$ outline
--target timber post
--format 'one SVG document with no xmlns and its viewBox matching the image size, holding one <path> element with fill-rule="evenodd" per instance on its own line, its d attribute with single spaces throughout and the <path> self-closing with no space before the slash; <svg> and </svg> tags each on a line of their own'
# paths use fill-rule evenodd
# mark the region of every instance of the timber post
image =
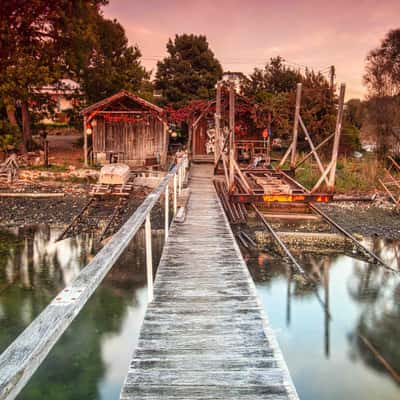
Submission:
<svg viewBox="0 0 400 400">
<path fill-rule="evenodd" d="M 343 82 L 340 87 L 339 103 L 338 108 L 334 140 L 332 151 L 332 156 L 330 173 L 328 183 L 328 192 L 334 192 L 336 169 L 337 161 L 341 134 L 344 109 L 345 85 Z"/>
<path fill-rule="evenodd" d="M 153 276 L 152 253 L 152 237 L 151 228 L 150 213 L 147 213 L 145 221 L 145 235 L 146 257 L 146 266 L 147 278 L 148 300 L 149 304 L 153 299 Z"/>
<path fill-rule="evenodd" d="M 177 210 L 177 176 L 175 172 L 173 179 L 173 213 L 174 217 L 175 217 Z"/>
<path fill-rule="evenodd" d="M 87 118 L 88 117 L 84 116 L 83 121 L 83 126 L 84 144 L 84 166 L 87 167 L 88 167 L 88 139 L 86 129 L 87 122 Z"/>
<path fill-rule="evenodd" d="M 299 124 L 300 108 L 301 99 L 302 87 L 302 83 L 297 83 L 296 99 L 295 114 L 294 118 L 293 135 L 293 139 L 291 149 L 291 155 L 290 168 L 293 172 L 295 170 L 297 154 L 298 129 Z"/>
<path fill-rule="evenodd" d="M 167 185 L 165 189 L 165 212 L 164 210 L 165 216 L 165 242 L 168 238 L 169 228 L 169 185 Z"/>
<path fill-rule="evenodd" d="M 215 134 L 214 153 L 215 159 L 214 157 L 214 161 L 215 165 L 217 163 L 219 159 L 220 153 L 223 149 L 221 148 L 222 146 L 221 134 L 220 130 L 221 112 L 221 81 L 218 81 L 217 85 L 216 96 L 216 103 L 215 124 Z"/>
<path fill-rule="evenodd" d="M 229 186 L 228 190 L 231 191 L 234 185 L 234 172 L 235 150 L 235 95 L 234 86 L 233 82 L 230 82 L 229 87 L 229 146 Z"/>
</svg>

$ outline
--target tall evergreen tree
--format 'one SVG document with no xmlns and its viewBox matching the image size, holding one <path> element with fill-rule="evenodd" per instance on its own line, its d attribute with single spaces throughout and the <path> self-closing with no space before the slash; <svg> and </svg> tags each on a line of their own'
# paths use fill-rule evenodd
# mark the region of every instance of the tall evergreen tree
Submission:
<svg viewBox="0 0 400 400">
<path fill-rule="evenodd" d="M 169 103 L 173 103 L 177 106 L 181 106 L 193 99 L 208 99 L 213 97 L 215 93 L 215 84 L 222 76 L 222 69 L 221 65 L 214 55 L 209 46 L 206 36 L 190 34 L 183 34 L 181 35 L 176 35 L 174 40 L 169 39 L 167 46 L 168 56 L 161 61 L 157 63 L 157 69 L 155 83 L 156 89 L 161 90 L 165 102 Z"/>
</svg>

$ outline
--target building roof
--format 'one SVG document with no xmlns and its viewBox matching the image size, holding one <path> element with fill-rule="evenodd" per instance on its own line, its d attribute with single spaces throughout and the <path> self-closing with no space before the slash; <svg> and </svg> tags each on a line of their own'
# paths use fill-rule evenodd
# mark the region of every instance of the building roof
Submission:
<svg viewBox="0 0 400 400">
<path fill-rule="evenodd" d="M 126 90 L 121 90 L 121 91 L 111 96 L 93 104 L 83 109 L 80 113 L 82 114 L 86 114 L 90 113 L 94 111 L 103 109 L 114 102 L 119 100 L 123 98 L 128 98 L 140 105 L 161 114 L 163 111 L 163 109 L 148 101 L 140 97 L 133 94 Z"/>
<path fill-rule="evenodd" d="M 38 88 L 37 91 L 41 93 L 54 94 L 70 94 L 79 93 L 80 91 L 80 85 L 76 82 L 70 79 L 60 79 L 57 83 L 52 85 L 48 85 Z"/>
</svg>

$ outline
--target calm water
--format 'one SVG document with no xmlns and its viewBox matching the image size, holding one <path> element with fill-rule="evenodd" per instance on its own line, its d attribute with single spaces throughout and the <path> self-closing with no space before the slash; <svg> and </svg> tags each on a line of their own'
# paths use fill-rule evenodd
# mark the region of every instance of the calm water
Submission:
<svg viewBox="0 0 400 400">
<path fill-rule="evenodd" d="M 331 321 L 326 315 L 313 290 L 291 274 L 287 267 L 266 253 L 249 254 L 247 260 L 270 321 L 276 333 L 299 394 L 303 400 L 375 399 L 392 400 L 400 398 L 400 387 L 360 338 L 366 337 L 394 369 L 400 372 L 400 279 L 378 267 L 343 255 L 302 255 L 301 263 L 317 282 L 319 298 L 328 305 Z M 18 398 L 23 400 L 38 399 L 118 399 L 121 386 L 126 375 L 130 357 L 136 344 L 147 301 L 143 231 L 138 236 L 126 251 L 64 335 Z M 90 259 L 93 240 L 88 235 L 53 243 L 59 232 L 44 225 L 0 233 L 0 351 L 4 350 L 64 286 L 68 285 Z M 377 240 L 369 243 L 388 263 L 396 266 L 400 255 L 400 243 Z M 163 241 L 163 232 L 153 232 L 153 252 L 158 263 Z"/>
<path fill-rule="evenodd" d="M 121 386 L 128 370 L 129 360 L 136 344 L 147 301 L 144 246 L 144 234 L 141 230 L 76 319 L 64 334 L 18 398 L 22 400 L 35 399 L 118 399 Z M 37 226 L 30 228 L 4 232 L 0 232 L 0 351 L 4 350 L 12 341 L 40 312 L 62 288 L 69 284 L 89 260 L 93 241 L 90 236 L 82 236 L 53 243 L 59 232 L 46 226 Z M 153 232 L 153 250 L 154 262 L 158 264 L 163 242 L 163 231 Z"/>
<path fill-rule="evenodd" d="M 396 372 L 400 374 L 400 278 L 386 272 L 381 268 L 343 255 L 315 255 L 309 254 L 299 255 L 303 267 L 317 281 L 319 297 L 328 307 L 332 319 L 328 319 L 312 288 L 305 286 L 303 282 L 292 275 L 285 265 L 272 258 L 267 252 L 247 255 L 249 266 L 270 322 L 276 334 L 296 387 L 301 399 L 314 400 L 337 400 L 341 399 L 366 400 L 400 400 L 400 384 L 395 381 L 362 340 L 365 337 Z M 396 267 L 400 260 L 400 243 L 376 240 L 368 242 L 386 261 Z"/>
</svg>

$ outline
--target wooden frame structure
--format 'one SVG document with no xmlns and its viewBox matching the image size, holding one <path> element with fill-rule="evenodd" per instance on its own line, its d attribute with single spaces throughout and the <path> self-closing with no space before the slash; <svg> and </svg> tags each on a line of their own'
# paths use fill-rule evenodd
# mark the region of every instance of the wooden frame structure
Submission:
<svg viewBox="0 0 400 400">
<path fill-rule="evenodd" d="M 335 131 L 316 146 L 314 144 L 310 135 L 301 117 L 300 111 L 301 107 L 302 84 L 298 83 L 297 87 L 295 113 L 292 142 L 280 162 L 279 167 L 281 170 L 290 154 L 290 169 L 294 174 L 296 169 L 312 156 L 314 156 L 321 174 L 319 179 L 310 192 L 315 194 L 321 187 L 324 182 L 327 188 L 328 193 L 334 193 L 336 170 L 340 140 L 344 110 L 345 84 L 341 84 L 340 89 L 338 109 Z M 299 125 L 310 147 L 310 152 L 299 161 L 298 160 L 297 148 L 299 133 Z M 332 151 L 331 158 L 327 165 L 324 165 L 318 153 L 319 150 L 333 139 Z"/>
<path fill-rule="evenodd" d="M 385 171 L 387 180 L 383 180 L 379 179 L 380 184 L 388 195 L 390 199 L 394 202 L 396 208 L 400 210 L 400 181 L 399 177 L 400 173 L 400 166 L 393 157 L 389 156 L 387 157 L 390 162 L 389 168 L 385 168 Z"/>
<path fill-rule="evenodd" d="M 84 158 L 86 167 L 89 162 L 89 155 L 88 134 L 92 135 L 92 147 L 93 159 L 102 164 L 115 161 L 125 163 L 131 166 L 138 166 L 157 165 L 165 169 L 167 160 L 168 140 L 167 125 L 163 118 L 163 109 L 123 89 L 116 94 L 85 108 L 81 112 L 84 118 L 83 128 L 84 138 Z"/>
<path fill-rule="evenodd" d="M 296 101 L 292 141 L 283 157 L 280 161 L 277 169 L 273 168 L 269 161 L 267 166 L 261 168 L 257 167 L 251 167 L 241 168 L 237 161 L 237 152 L 235 138 L 235 90 L 232 82 L 228 82 L 229 104 L 229 115 L 228 130 L 225 135 L 221 120 L 221 88 L 222 82 L 218 82 L 217 87 L 215 122 L 216 129 L 215 162 L 214 169 L 217 174 L 219 164 L 222 163 L 226 191 L 233 203 L 265 203 L 278 202 L 287 203 L 298 202 L 302 203 L 317 202 L 327 202 L 333 198 L 337 160 L 341 133 L 344 107 L 345 85 L 341 84 L 335 131 L 320 143 L 315 145 L 301 117 L 301 106 L 302 84 L 297 85 Z M 310 191 L 298 183 L 293 177 L 296 169 L 312 156 L 314 156 L 321 174 L 319 179 Z M 304 133 L 305 138 L 309 145 L 311 150 L 302 160 L 298 161 L 297 149 L 300 130 Z M 325 166 L 318 152 L 324 145 L 333 140 L 331 159 Z M 290 155 L 290 172 L 282 169 Z M 321 190 L 324 183 L 326 184 L 326 191 Z"/>
</svg>

